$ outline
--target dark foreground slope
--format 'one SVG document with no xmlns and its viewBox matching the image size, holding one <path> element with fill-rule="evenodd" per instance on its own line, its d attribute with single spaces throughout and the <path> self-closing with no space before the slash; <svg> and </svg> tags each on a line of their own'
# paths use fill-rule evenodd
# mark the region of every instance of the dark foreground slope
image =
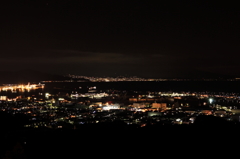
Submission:
<svg viewBox="0 0 240 159">
<path fill-rule="evenodd" d="M 170 158 L 176 157 L 185 158 L 190 157 L 187 153 L 195 153 L 199 157 L 207 158 L 216 157 L 220 154 L 213 151 L 213 148 L 222 148 L 238 142 L 239 124 L 233 124 L 220 120 L 202 116 L 198 119 L 196 119 L 196 124 L 190 125 L 166 125 L 162 126 L 158 125 L 149 125 L 143 128 L 131 127 L 121 124 L 107 124 L 99 126 L 83 126 L 76 130 L 70 129 L 20 129 L 17 124 L 13 127 L 2 124 L 1 127 L 1 139 L 0 148 L 2 158 L 8 156 L 17 156 L 20 158 L 38 159 L 43 158 L 86 158 L 86 156 L 89 158 L 141 158 L 160 157 L 166 154 Z M 10 121 L 14 124 L 17 119 L 8 120 L 11 118 L 6 118 L 5 123 Z M 209 153 L 214 156 L 209 157 Z M 229 143 L 226 146 L 225 142 Z"/>
</svg>

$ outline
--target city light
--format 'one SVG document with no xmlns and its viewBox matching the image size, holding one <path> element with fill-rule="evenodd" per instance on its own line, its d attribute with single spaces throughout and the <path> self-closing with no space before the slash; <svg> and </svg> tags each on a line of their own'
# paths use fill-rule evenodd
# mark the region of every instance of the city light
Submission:
<svg viewBox="0 0 240 159">
<path fill-rule="evenodd" d="M 212 104 L 213 100 L 212 98 L 209 98 L 209 103 Z"/>
<path fill-rule="evenodd" d="M 6 90 L 17 91 L 15 90 L 23 91 L 27 90 L 28 91 L 34 89 L 44 88 L 44 85 L 42 84 L 32 84 L 28 83 L 27 85 L 16 85 L 18 84 L 14 85 L 8 85 L 0 86 L 0 91 L 8 91 Z"/>
</svg>

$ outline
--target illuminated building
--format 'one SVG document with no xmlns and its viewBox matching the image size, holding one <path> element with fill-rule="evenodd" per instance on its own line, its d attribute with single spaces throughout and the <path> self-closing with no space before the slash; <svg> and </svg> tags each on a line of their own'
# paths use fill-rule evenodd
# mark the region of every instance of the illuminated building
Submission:
<svg viewBox="0 0 240 159">
<path fill-rule="evenodd" d="M 156 109 L 166 110 L 167 106 L 167 104 L 165 103 L 152 103 L 152 108 L 158 108 Z"/>
<path fill-rule="evenodd" d="M 161 116 L 162 115 L 161 112 L 148 112 L 148 116 L 152 117 L 153 116 Z"/>
<path fill-rule="evenodd" d="M 116 109 L 120 109 L 120 105 L 118 104 L 110 104 L 112 105 L 107 105 L 102 107 L 103 110 L 107 110 Z"/>
<path fill-rule="evenodd" d="M 232 109 L 231 112 L 235 114 L 240 114 L 240 109 Z"/>
<path fill-rule="evenodd" d="M 137 98 L 129 98 L 129 101 L 132 102 L 137 102 L 138 101 Z"/>
<path fill-rule="evenodd" d="M 212 110 L 202 110 L 201 113 L 205 115 L 212 115 Z"/>
<path fill-rule="evenodd" d="M 225 116 L 226 112 L 225 110 L 217 110 L 214 112 L 217 116 L 218 115 L 224 114 Z"/>
<path fill-rule="evenodd" d="M 133 103 L 132 107 L 133 106 L 135 108 L 143 108 L 147 106 L 143 103 Z"/>
<path fill-rule="evenodd" d="M 3 101 L 7 100 L 7 97 L 6 96 L 0 96 L 0 100 L 5 100 Z"/>
</svg>

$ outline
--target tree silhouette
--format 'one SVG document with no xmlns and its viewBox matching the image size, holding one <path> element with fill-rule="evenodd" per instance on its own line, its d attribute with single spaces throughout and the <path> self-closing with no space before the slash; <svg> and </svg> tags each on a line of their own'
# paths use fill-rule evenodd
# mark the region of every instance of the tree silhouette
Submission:
<svg viewBox="0 0 240 159">
<path fill-rule="evenodd" d="M 11 151 L 9 150 L 6 152 L 4 157 L 2 158 L 5 159 L 26 159 L 26 158 L 23 146 L 18 142 L 17 142 Z"/>
</svg>

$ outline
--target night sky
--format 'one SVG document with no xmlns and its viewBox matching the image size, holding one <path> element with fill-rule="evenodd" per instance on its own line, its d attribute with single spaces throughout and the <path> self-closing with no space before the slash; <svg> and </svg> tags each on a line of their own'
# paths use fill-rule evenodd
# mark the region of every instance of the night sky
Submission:
<svg viewBox="0 0 240 159">
<path fill-rule="evenodd" d="M 21 1 L 2 2 L 0 14 L 1 21 L 0 30 L 0 50 L 1 54 L 0 61 L 1 66 L 0 71 L 6 71 L 30 69 L 38 71 L 60 74 L 74 74 L 92 76 L 114 76 L 123 75 L 156 78 L 185 77 L 206 77 L 210 75 L 222 76 L 229 75 L 240 77 L 240 61 L 239 57 L 240 45 L 240 11 L 236 1 L 236 3 L 225 1 L 225 3 L 204 1 L 178 1 L 162 0 L 158 2 L 149 1 L 119 0 L 97 0 L 93 1 L 89 0 L 84 1 L 78 0 L 30 0 L 28 1 Z"/>
</svg>

